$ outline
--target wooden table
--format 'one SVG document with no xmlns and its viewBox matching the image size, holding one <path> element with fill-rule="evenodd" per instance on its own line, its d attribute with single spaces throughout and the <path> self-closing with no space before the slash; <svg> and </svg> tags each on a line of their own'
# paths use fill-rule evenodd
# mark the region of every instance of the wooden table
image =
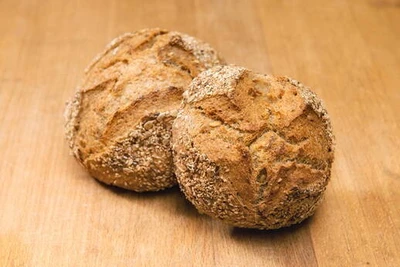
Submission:
<svg viewBox="0 0 400 267">
<path fill-rule="evenodd" d="M 173 1 L 83 0 L 60 1 L 2 0 L 0 6 L 0 266 L 400 266 L 400 2 L 396 0 L 223 1 L 177 0 Z M 288 75 L 312 87 L 325 102 L 331 116 L 337 139 L 336 159 L 331 180 L 323 203 L 312 218 L 297 226 L 275 231 L 261 231 L 236 229 L 197 213 L 176 188 L 160 193 L 139 194 L 107 187 L 90 178 L 71 156 L 63 135 L 63 103 L 72 95 L 86 65 L 114 37 L 124 32 L 155 26 L 182 31 L 196 36 L 212 44 L 228 61 L 260 72 Z"/>
</svg>

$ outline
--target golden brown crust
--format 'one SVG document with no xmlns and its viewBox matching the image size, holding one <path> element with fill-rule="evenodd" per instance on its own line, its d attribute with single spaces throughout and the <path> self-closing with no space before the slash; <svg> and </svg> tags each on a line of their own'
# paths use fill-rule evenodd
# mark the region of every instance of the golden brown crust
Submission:
<svg viewBox="0 0 400 267">
<path fill-rule="evenodd" d="M 205 213 L 239 227 L 267 229 L 275 229 L 300 222 L 312 214 L 319 203 L 330 177 L 330 171 L 333 158 L 333 136 L 328 115 L 321 102 L 311 91 L 296 81 L 283 77 L 257 74 L 243 68 L 232 66 L 218 66 L 204 72 L 194 79 L 184 95 L 184 101 L 172 128 L 174 157 L 177 178 L 183 192 L 199 211 Z"/>
<path fill-rule="evenodd" d="M 215 51 L 207 44 L 181 33 L 157 29 L 146 29 L 133 33 L 127 33 L 113 40 L 102 53 L 98 55 L 86 70 L 86 74 L 74 97 L 67 105 L 65 113 L 66 121 L 65 129 L 68 142 L 75 157 L 96 178 L 106 183 L 137 191 L 156 191 L 172 186 L 176 183 L 172 166 L 172 157 L 169 141 L 172 122 L 175 117 L 182 98 L 182 94 L 187 88 L 192 79 L 202 71 L 221 62 Z"/>
</svg>

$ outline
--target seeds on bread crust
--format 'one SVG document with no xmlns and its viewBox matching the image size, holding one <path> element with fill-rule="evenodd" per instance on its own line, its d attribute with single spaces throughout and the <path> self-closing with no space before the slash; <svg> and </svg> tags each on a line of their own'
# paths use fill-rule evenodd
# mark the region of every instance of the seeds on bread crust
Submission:
<svg viewBox="0 0 400 267">
<path fill-rule="evenodd" d="M 199 211 L 220 219 L 235 226 L 264 229 L 274 229 L 291 225 L 302 221 L 313 213 L 320 202 L 329 179 L 333 156 L 333 136 L 329 117 L 321 101 L 307 88 L 296 81 L 289 78 L 258 74 L 243 68 L 232 66 L 218 66 L 204 72 L 194 79 L 184 95 L 183 103 L 172 128 L 172 140 L 177 179 L 182 190 Z"/>
<path fill-rule="evenodd" d="M 146 29 L 137 32 L 124 34 L 111 42 L 104 52 L 100 54 L 86 70 L 86 74 L 74 97 L 67 104 L 65 115 L 66 119 L 65 130 L 67 139 L 73 154 L 92 176 L 105 183 L 137 191 L 157 191 L 177 184 L 173 173 L 172 154 L 169 142 L 171 126 L 180 104 L 184 92 L 193 78 L 208 68 L 221 63 L 217 54 L 209 45 L 185 34 L 158 29 Z"/>
</svg>

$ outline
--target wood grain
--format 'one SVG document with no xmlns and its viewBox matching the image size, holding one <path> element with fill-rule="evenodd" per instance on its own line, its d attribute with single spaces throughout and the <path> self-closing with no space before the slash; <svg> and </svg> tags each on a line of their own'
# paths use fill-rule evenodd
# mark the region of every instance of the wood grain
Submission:
<svg viewBox="0 0 400 267">
<path fill-rule="evenodd" d="M 218 1 L 182 0 L 134 1 L 76 0 L 66 1 L 2 0 L 0 4 L 0 200 L 0 266 L 400 266 L 400 4 L 399 0 L 276 1 Z M 63 134 L 63 104 L 72 94 L 85 66 L 114 37 L 124 32 L 155 26 L 186 32 L 209 42 L 229 61 L 258 71 L 290 76 L 312 87 L 325 102 L 332 119 L 337 141 L 336 159 L 331 180 L 323 203 L 313 217 L 298 226 L 276 231 L 259 231 L 235 229 L 197 213 L 176 188 L 161 193 L 137 194 L 105 186 L 90 178 L 69 154 Z"/>
</svg>

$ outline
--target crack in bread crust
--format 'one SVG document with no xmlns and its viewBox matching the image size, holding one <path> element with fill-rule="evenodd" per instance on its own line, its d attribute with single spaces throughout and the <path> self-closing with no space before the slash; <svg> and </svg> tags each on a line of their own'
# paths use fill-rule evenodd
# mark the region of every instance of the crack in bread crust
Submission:
<svg viewBox="0 0 400 267">
<path fill-rule="evenodd" d="M 104 150 L 91 156 L 85 160 L 85 164 L 94 177 L 101 175 L 103 171 L 107 173 L 107 179 L 101 180 L 106 183 L 139 192 L 148 191 L 156 191 L 173 186 L 176 182 L 174 174 L 171 168 L 172 162 L 172 153 L 170 145 L 171 131 L 172 122 L 175 118 L 174 112 L 167 112 L 163 113 L 155 113 L 144 117 L 139 124 L 128 132 L 125 136 L 120 138 Z M 132 174 L 135 175 L 135 180 L 130 179 Z"/>
</svg>

